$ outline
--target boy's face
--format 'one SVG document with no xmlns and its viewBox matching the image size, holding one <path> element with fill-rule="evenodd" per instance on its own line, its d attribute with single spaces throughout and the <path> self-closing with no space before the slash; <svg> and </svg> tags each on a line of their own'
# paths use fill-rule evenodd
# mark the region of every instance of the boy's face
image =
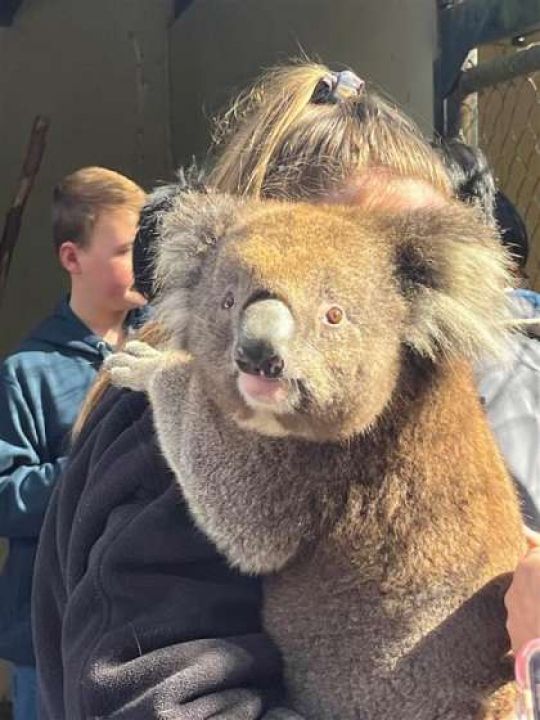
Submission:
<svg viewBox="0 0 540 720">
<path fill-rule="evenodd" d="M 109 310 L 124 311 L 143 306 L 146 302 L 145 298 L 133 288 L 134 279 L 133 270 L 133 246 L 138 224 L 138 215 L 130 210 L 120 208 L 101 212 L 97 218 L 85 248 L 77 248 L 80 271 L 79 275 L 87 293 L 92 293 Z"/>
</svg>

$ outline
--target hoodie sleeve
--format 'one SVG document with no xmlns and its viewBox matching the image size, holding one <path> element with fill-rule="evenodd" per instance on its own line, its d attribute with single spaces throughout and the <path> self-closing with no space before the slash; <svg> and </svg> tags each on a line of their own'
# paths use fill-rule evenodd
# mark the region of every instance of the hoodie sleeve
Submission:
<svg viewBox="0 0 540 720">
<path fill-rule="evenodd" d="M 34 637 L 41 694 L 40 709 L 42 720 L 106 718 L 113 720 L 204 720 L 216 717 L 233 720 L 300 720 L 297 714 L 278 705 L 281 693 L 281 661 L 277 649 L 261 630 L 259 582 L 233 572 L 192 523 L 180 493 L 155 444 L 150 410 L 140 394 L 110 390 L 89 422 L 72 455 L 67 471 L 56 489 L 48 511 L 38 551 L 33 598 Z"/>
<path fill-rule="evenodd" d="M 2 373 L 0 377 L 0 536 L 11 538 L 35 538 L 39 535 L 44 515 L 54 483 L 61 473 L 65 463 L 65 458 L 60 458 L 52 462 L 41 462 L 36 448 L 37 435 L 33 415 L 16 381 Z"/>
</svg>

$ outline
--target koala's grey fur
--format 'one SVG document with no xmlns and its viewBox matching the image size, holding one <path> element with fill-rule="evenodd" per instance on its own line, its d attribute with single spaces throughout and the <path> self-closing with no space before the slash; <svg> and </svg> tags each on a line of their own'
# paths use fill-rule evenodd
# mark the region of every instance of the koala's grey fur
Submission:
<svg viewBox="0 0 540 720">
<path fill-rule="evenodd" d="M 507 260 L 496 238 L 472 210 L 457 205 L 388 219 L 345 208 L 237 201 L 223 196 L 187 194 L 162 218 L 162 239 L 156 266 L 161 293 L 157 316 L 173 337 L 169 346 L 156 352 L 138 343 L 108 363 L 114 381 L 149 393 L 161 446 L 181 486 L 195 520 L 235 567 L 265 576 L 265 626 L 283 652 L 289 699 L 294 708 L 312 719 L 468 720 L 474 718 L 509 718 L 512 700 L 502 597 L 511 571 L 524 546 L 516 498 L 478 402 L 465 358 L 498 346 L 504 337 Z M 243 397 L 232 354 L 247 307 L 269 295 L 287 304 L 295 320 L 295 334 L 284 348 L 287 400 L 276 410 Z M 337 304 L 345 309 L 346 319 L 338 329 L 324 323 L 326 309 Z"/>
</svg>

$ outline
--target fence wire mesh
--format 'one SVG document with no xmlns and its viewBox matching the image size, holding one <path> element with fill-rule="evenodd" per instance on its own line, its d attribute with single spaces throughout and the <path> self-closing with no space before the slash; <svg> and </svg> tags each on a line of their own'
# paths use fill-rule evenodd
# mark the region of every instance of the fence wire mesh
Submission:
<svg viewBox="0 0 540 720">
<path fill-rule="evenodd" d="M 527 271 L 531 286 L 540 291 L 540 36 L 525 48 L 517 48 L 510 42 L 504 42 L 474 50 L 466 61 L 465 71 L 474 69 L 465 85 L 468 94 L 462 101 L 460 113 L 461 133 L 467 142 L 480 146 L 487 156 L 496 176 L 498 187 L 507 195 L 518 210 L 527 227 L 530 247 Z M 526 69 L 523 73 L 517 74 L 521 65 Z M 528 62 L 520 62 L 526 59 L 523 54 L 526 50 Z"/>
</svg>

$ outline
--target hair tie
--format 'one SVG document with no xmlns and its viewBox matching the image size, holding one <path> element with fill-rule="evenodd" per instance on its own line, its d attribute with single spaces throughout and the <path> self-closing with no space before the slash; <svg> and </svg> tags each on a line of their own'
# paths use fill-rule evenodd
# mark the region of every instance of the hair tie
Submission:
<svg viewBox="0 0 540 720">
<path fill-rule="evenodd" d="M 337 73 L 332 72 L 324 76 L 317 84 L 311 98 L 311 102 L 318 104 L 324 104 L 326 103 L 335 104 L 339 102 L 361 94 L 365 87 L 365 82 L 361 79 L 353 72 L 349 70 L 345 70 Z"/>
</svg>

